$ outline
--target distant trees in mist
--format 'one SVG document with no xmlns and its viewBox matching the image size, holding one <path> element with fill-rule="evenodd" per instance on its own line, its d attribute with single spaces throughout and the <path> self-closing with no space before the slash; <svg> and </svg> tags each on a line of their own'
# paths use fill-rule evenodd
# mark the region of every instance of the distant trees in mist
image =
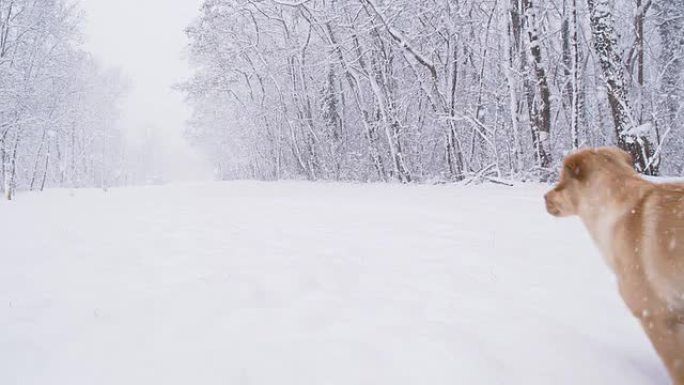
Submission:
<svg viewBox="0 0 684 385">
<path fill-rule="evenodd" d="M 73 2 L 58 0 L 0 0 L 0 188 L 6 198 L 11 199 L 15 190 L 40 190 L 49 186 L 105 186 L 117 182 L 119 166 L 122 160 L 122 135 L 117 129 L 117 103 L 124 90 L 119 73 L 102 71 L 88 54 L 80 48 L 82 38 L 81 34 L 82 14 Z"/>
<path fill-rule="evenodd" d="M 552 177 L 562 155 L 576 147 L 615 144 L 630 152 L 641 173 L 679 175 L 684 172 L 684 125 L 681 100 L 684 45 L 684 0 L 265 0 L 206 0 L 196 21 L 187 30 L 190 57 L 195 67 L 194 77 L 181 86 L 195 111 L 188 135 L 209 154 L 223 178 L 241 178 L 424 182 L 508 178 L 542 181 Z"/>
</svg>

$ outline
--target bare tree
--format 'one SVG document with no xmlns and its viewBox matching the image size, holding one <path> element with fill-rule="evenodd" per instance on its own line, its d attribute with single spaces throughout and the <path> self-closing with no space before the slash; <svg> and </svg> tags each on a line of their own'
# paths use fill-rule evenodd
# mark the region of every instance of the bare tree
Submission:
<svg viewBox="0 0 684 385">
<path fill-rule="evenodd" d="M 652 159 L 654 152 L 647 132 L 643 132 L 644 126 L 640 126 L 630 110 L 621 59 L 617 52 L 617 35 L 611 13 L 611 0 L 586 0 L 590 11 L 591 24 L 594 46 L 602 72 L 614 125 L 615 133 L 619 147 L 629 152 L 633 158 L 638 171 L 654 176 L 657 172 L 657 162 Z"/>
<path fill-rule="evenodd" d="M 525 22 L 527 33 L 529 40 L 529 49 L 532 60 L 532 69 L 537 92 L 528 89 L 528 103 L 535 154 L 539 162 L 539 165 L 542 170 L 548 170 L 551 163 L 551 157 L 549 147 L 550 136 L 551 112 L 550 90 L 548 84 L 546 72 L 542 58 L 541 45 L 537 23 L 536 13 L 531 0 L 522 0 L 522 6 L 521 10 L 525 16 Z"/>
<path fill-rule="evenodd" d="M 616 144 L 632 153 L 639 171 L 654 174 L 662 167 L 684 170 L 683 141 L 678 140 L 678 102 L 680 53 L 667 56 L 662 49 L 678 42 L 677 22 L 663 23 L 665 4 L 654 0 L 566 0 L 557 3 L 531 0 L 458 1 L 436 0 L 428 3 L 405 0 L 380 0 L 286 2 L 271 0 L 205 0 L 200 15 L 188 29 L 190 56 L 195 66 L 195 76 L 181 86 L 194 110 L 189 136 L 212 157 L 223 178 L 290 178 L 416 182 L 475 180 L 497 180 L 501 177 L 539 180 L 549 178 L 565 151 L 585 145 Z M 663 112 L 668 94 L 671 120 Z M 667 12 L 678 12 L 673 5 Z"/>
</svg>

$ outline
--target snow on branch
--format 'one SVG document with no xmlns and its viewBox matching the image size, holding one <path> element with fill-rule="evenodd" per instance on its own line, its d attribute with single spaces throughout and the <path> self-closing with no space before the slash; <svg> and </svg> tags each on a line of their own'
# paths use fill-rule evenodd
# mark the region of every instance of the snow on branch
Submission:
<svg viewBox="0 0 684 385">
<path fill-rule="evenodd" d="M 362 0 L 370 6 L 374 13 L 380 20 L 387 30 L 390 35 L 399 45 L 399 46 L 407 51 L 422 65 L 428 69 L 435 80 L 438 78 L 437 71 L 434 64 L 422 54 L 412 47 L 404 36 L 390 25 L 384 15 L 379 11 L 377 6 L 373 0 Z"/>
</svg>

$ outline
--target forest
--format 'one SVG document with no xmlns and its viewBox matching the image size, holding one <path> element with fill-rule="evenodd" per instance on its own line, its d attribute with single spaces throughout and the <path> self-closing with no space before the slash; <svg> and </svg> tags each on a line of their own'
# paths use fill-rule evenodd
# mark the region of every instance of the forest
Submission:
<svg viewBox="0 0 684 385">
<path fill-rule="evenodd" d="M 299 0 L 205 0 L 200 15 L 187 30 L 194 77 L 180 85 L 194 112 L 186 135 L 208 154 L 222 179 L 253 178 L 267 180 L 292 179 L 354 181 L 432 182 L 520 180 L 543 181 L 553 179 L 562 156 L 581 146 L 617 145 L 631 154 L 638 171 L 650 175 L 682 175 L 684 168 L 684 135 L 681 114 L 682 77 L 684 45 L 684 0 Z"/>
<path fill-rule="evenodd" d="M 187 30 L 185 58 L 193 67 L 188 79 L 178 79 L 174 92 L 181 92 L 192 113 L 183 135 L 209 160 L 217 179 L 302 180 L 421 183 L 528 181 L 553 181 L 562 157 L 577 147 L 616 145 L 631 153 L 637 170 L 647 175 L 684 175 L 684 125 L 682 121 L 682 74 L 684 67 L 684 0 L 435 0 L 418 2 L 405 0 L 205 0 Z M 0 190 L 10 200 L 16 191 L 42 190 L 47 187 L 104 187 L 130 184 L 136 166 L 120 118 L 120 105 L 128 91 L 124 73 L 101 66 L 83 46 L 84 13 L 77 2 L 58 0 L 1 0 L 0 13 Z"/>
<path fill-rule="evenodd" d="M 11 199 L 16 190 L 42 190 L 47 187 L 81 187 L 90 186 L 105 187 L 122 183 L 122 169 L 124 154 L 124 138 L 117 124 L 118 114 L 118 102 L 125 92 L 125 82 L 117 70 L 103 70 L 82 46 L 82 26 L 84 16 L 78 5 L 58 0 L 0 0 L 0 183 L 0 187 L 6 199 Z"/>
</svg>

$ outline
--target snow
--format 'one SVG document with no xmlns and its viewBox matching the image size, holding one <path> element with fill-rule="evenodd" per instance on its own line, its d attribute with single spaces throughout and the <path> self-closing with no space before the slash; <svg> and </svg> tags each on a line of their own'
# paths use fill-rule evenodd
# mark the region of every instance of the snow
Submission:
<svg viewBox="0 0 684 385">
<path fill-rule="evenodd" d="M 0 203 L 0 384 L 296 384 L 668 384 L 664 371 L 639 326 L 620 301 L 613 278 L 578 220 L 553 218 L 545 213 L 542 196 L 546 186 L 420 186 L 235 182 L 98 190 L 58 190 L 17 196 L 17 201 Z"/>
<path fill-rule="evenodd" d="M 627 136 L 639 137 L 640 136 L 644 137 L 648 136 L 653 132 L 654 128 L 652 123 L 648 122 L 637 126 L 633 126 L 626 130 L 625 129 L 624 135 Z"/>
</svg>

